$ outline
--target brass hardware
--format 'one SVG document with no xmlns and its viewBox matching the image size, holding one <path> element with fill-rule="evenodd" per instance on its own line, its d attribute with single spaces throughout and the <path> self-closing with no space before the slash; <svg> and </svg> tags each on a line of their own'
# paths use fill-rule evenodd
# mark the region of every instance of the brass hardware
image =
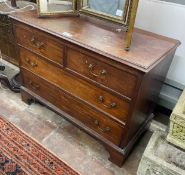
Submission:
<svg viewBox="0 0 185 175">
<path fill-rule="evenodd" d="M 111 108 L 114 108 L 118 105 L 114 102 L 112 103 L 111 104 Z"/>
<path fill-rule="evenodd" d="M 39 66 L 35 63 L 31 62 L 31 64 L 30 64 L 33 68 Z"/>
<path fill-rule="evenodd" d="M 136 16 L 137 11 L 139 2 L 139 0 L 132 0 L 131 7 L 130 6 L 131 10 L 129 18 L 131 19 L 129 19 L 128 30 L 126 34 L 125 45 L 125 50 L 128 51 L 130 50 L 130 47 L 132 42 L 132 38 L 134 27 Z"/>
<path fill-rule="evenodd" d="M 25 59 L 27 63 L 30 63 L 30 59 L 28 58 Z"/>
<path fill-rule="evenodd" d="M 94 68 L 93 64 L 89 64 L 88 68 L 90 73 L 91 74 L 96 77 L 98 77 L 104 75 L 104 77 L 107 73 L 107 72 L 104 68 L 102 71 L 101 70 L 99 74 L 97 74 L 93 73 Z"/>
<path fill-rule="evenodd" d="M 96 120 L 94 122 L 95 125 L 99 126 L 99 122 L 100 121 Z"/>
<path fill-rule="evenodd" d="M 30 79 L 28 83 L 32 86 L 30 87 L 34 90 L 37 90 L 41 87 L 38 85 L 34 85 L 34 84 Z"/>
<path fill-rule="evenodd" d="M 103 102 L 104 100 L 103 96 L 99 96 L 99 101 Z"/>
<path fill-rule="evenodd" d="M 38 90 L 40 87 L 41 86 L 37 85 L 32 87 L 34 90 Z"/>
<path fill-rule="evenodd" d="M 34 83 L 30 80 L 28 83 L 31 85 Z"/>
<path fill-rule="evenodd" d="M 32 68 L 34 68 L 38 66 L 37 63 L 31 62 L 32 61 L 28 58 L 25 59 L 27 63 L 31 65 Z"/>
<path fill-rule="evenodd" d="M 111 130 L 111 128 L 110 127 L 106 127 L 104 128 L 100 128 L 101 131 L 105 133 L 106 132 L 110 132 Z"/>
<path fill-rule="evenodd" d="M 34 35 L 31 39 L 31 42 L 34 43 L 35 42 L 35 38 Z"/>
<path fill-rule="evenodd" d="M 36 46 L 39 50 L 43 45 L 44 47 L 44 43 L 42 42 L 37 42 L 36 45 Z"/>
<path fill-rule="evenodd" d="M 104 68 L 101 73 L 101 75 L 106 75 L 107 73 L 107 72 Z"/>
<path fill-rule="evenodd" d="M 41 49 L 44 45 L 44 43 L 42 42 L 37 41 L 35 37 L 33 36 L 31 39 L 32 46 L 33 44 L 36 48 Z"/>
<path fill-rule="evenodd" d="M 92 69 L 93 67 L 93 65 L 91 64 L 89 64 L 89 69 Z"/>
<path fill-rule="evenodd" d="M 99 127 L 100 123 L 97 119 L 93 121 L 95 122 L 94 123 L 97 127 L 98 125 L 98 127 L 101 131 L 102 132 L 106 133 L 104 132 L 110 132 L 111 130 L 111 128 L 109 127 L 101 128 Z"/>
<path fill-rule="evenodd" d="M 104 104 L 104 97 L 103 96 L 99 96 L 99 100 L 103 105 L 105 107 L 111 109 L 112 108 L 114 108 L 118 105 L 114 102 L 109 105 Z"/>
</svg>

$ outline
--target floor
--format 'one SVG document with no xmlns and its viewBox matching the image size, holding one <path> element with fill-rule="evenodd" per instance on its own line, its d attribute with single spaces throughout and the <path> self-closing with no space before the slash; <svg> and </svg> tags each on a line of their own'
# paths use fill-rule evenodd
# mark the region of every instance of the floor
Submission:
<svg viewBox="0 0 185 175">
<path fill-rule="evenodd" d="M 62 117 L 56 114 L 38 103 L 34 103 L 30 105 L 30 106 L 21 101 L 21 95 L 12 92 L 1 85 L 0 92 L 0 115 L 3 116 L 44 146 L 65 162 L 74 169 L 81 173 L 83 175 L 135 175 L 142 155 L 149 140 L 151 136 L 152 132 L 147 131 L 138 142 L 122 168 L 120 168 L 108 161 L 109 154 L 100 143 L 62 118 Z M 16 70 L 11 66 L 7 68 L 5 73 L 11 77 L 17 70 Z"/>
</svg>

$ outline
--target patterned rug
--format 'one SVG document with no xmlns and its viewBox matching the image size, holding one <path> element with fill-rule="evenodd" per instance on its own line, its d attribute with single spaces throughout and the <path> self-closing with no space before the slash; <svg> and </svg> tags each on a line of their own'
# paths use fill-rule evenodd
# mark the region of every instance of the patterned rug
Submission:
<svg viewBox="0 0 185 175">
<path fill-rule="evenodd" d="M 80 175 L 76 172 L 65 163 L 52 154 L 47 150 L 33 140 L 9 122 L 4 119 L 0 116 L 0 175 Z"/>
</svg>

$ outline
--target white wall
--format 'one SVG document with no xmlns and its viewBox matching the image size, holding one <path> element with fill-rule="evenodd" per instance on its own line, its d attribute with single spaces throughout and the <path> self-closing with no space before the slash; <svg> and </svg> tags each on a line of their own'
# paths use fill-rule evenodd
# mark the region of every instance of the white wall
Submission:
<svg viewBox="0 0 185 175">
<path fill-rule="evenodd" d="M 174 58 L 172 64 L 168 73 L 167 78 L 178 82 L 184 85 L 185 85 L 185 5 L 183 5 L 156 0 L 140 0 L 139 5 L 136 22 L 136 27 L 140 28 L 156 33 L 173 38 L 180 40 L 182 44 L 178 49 Z"/>
<path fill-rule="evenodd" d="M 185 5 L 185 1 L 183 0 L 161 0 L 163 1 L 172 2 L 181 4 Z"/>
</svg>

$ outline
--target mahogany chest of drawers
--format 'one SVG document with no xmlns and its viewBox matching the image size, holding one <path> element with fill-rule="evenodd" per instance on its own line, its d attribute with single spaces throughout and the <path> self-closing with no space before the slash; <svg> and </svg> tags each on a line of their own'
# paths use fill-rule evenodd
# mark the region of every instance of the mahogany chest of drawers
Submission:
<svg viewBox="0 0 185 175">
<path fill-rule="evenodd" d="M 112 26 L 106 28 L 97 21 L 97 23 L 89 18 L 81 17 L 70 17 L 43 19 L 37 18 L 35 11 L 23 13 L 16 13 L 11 15 L 19 49 L 20 64 L 22 85 L 21 90 L 22 98 L 26 103 L 30 103 L 35 98 L 76 125 L 103 143 L 110 154 L 110 160 L 120 166 L 122 165 L 127 155 L 140 135 L 146 128 L 153 115 L 152 111 L 176 49 L 180 43 L 178 41 L 164 37 L 140 30 L 135 30 L 131 51 L 128 52 L 124 51 L 124 32 L 117 33 Z"/>
</svg>

